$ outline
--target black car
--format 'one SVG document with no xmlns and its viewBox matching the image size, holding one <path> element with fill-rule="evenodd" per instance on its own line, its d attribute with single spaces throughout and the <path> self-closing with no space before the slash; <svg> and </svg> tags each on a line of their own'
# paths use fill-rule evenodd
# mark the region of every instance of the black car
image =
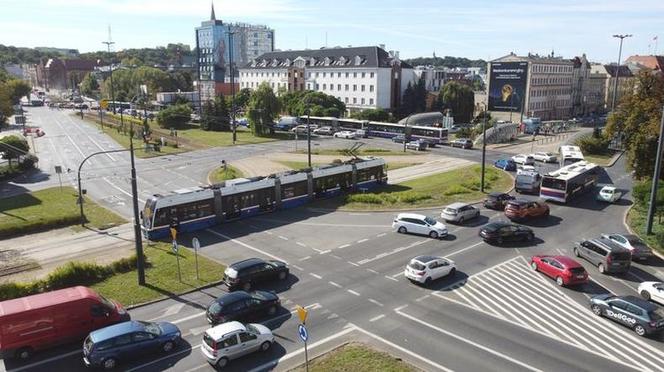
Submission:
<svg viewBox="0 0 664 372">
<path fill-rule="evenodd" d="M 394 136 L 396 137 L 392 137 L 392 141 L 396 143 L 404 143 L 405 141 L 407 142 L 411 140 L 411 137 L 409 136 L 407 137 L 401 134 L 399 135 Z"/>
<path fill-rule="evenodd" d="M 280 301 L 278 297 L 275 293 L 264 291 L 244 292 L 246 291 L 236 291 L 221 296 L 212 302 L 208 307 L 206 313 L 207 320 L 212 324 L 217 324 L 235 320 L 242 321 L 250 321 L 258 319 L 276 314 L 277 310 L 280 305 Z"/>
<path fill-rule="evenodd" d="M 223 281 L 231 291 L 240 288 L 247 291 L 259 283 L 275 280 L 285 280 L 289 274 L 289 270 L 285 262 L 273 260 L 268 261 L 258 258 L 252 258 L 234 263 L 226 268 L 224 274 Z"/>
<path fill-rule="evenodd" d="M 591 309 L 595 315 L 606 317 L 633 329 L 639 336 L 643 336 L 664 330 L 664 308 L 658 306 L 643 299 L 633 296 L 616 296 L 609 294 L 596 295 L 590 299 L 590 305 Z"/>
<path fill-rule="evenodd" d="M 530 228 L 523 226 L 507 222 L 494 222 L 486 225 L 481 228 L 478 235 L 486 242 L 494 242 L 500 244 L 509 241 L 531 241 L 534 237 L 534 233 Z"/>
<path fill-rule="evenodd" d="M 484 201 L 484 207 L 499 210 L 503 210 L 508 202 L 517 199 L 513 196 L 505 193 L 495 192 L 491 192 Z"/>
</svg>

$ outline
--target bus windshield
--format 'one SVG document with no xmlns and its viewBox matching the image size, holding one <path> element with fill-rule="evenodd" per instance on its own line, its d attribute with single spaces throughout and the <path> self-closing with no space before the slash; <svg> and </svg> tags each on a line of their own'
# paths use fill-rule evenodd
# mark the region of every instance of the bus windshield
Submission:
<svg viewBox="0 0 664 372">
<path fill-rule="evenodd" d="M 566 181 L 562 180 L 552 177 L 544 177 L 542 183 L 542 187 L 554 189 L 564 191 L 566 190 Z"/>
</svg>

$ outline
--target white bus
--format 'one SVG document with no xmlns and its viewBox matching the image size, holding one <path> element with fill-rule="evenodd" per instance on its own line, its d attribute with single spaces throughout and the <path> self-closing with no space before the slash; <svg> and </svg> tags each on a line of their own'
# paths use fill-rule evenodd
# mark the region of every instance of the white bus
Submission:
<svg viewBox="0 0 664 372">
<path fill-rule="evenodd" d="M 557 170 L 544 175 L 540 188 L 540 197 L 546 200 L 550 200 L 558 202 L 565 203 L 577 194 L 594 189 L 598 178 L 600 167 L 593 163 L 589 163 L 584 161 L 580 161 L 570 165 L 565 166 Z"/>
<path fill-rule="evenodd" d="M 578 146 L 564 145 L 559 147 L 559 156 L 560 166 L 563 167 L 584 160 L 584 157 L 579 147 Z"/>
</svg>

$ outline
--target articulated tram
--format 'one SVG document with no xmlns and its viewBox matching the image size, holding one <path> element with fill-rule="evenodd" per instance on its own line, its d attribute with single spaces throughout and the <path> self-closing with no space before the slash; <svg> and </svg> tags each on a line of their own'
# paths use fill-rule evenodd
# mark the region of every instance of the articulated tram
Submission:
<svg viewBox="0 0 664 372">
<path fill-rule="evenodd" d="M 297 171 L 291 171 L 265 177 L 243 178 L 226 181 L 222 183 L 206 187 L 197 187 L 175 191 L 167 195 L 155 195 L 147 200 L 141 215 L 143 233 L 149 239 L 154 240 L 168 236 L 171 222 L 175 220 L 179 223 L 179 232 L 191 232 L 229 221 L 271 211 L 295 207 L 316 199 L 330 197 L 387 183 L 387 177 L 384 160 L 376 158 L 358 158 L 347 162 Z"/>
</svg>

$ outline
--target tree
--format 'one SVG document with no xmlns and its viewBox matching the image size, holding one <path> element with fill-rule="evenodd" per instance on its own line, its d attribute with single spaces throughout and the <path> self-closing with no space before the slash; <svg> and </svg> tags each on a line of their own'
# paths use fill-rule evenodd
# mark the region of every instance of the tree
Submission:
<svg viewBox="0 0 664 372">
<path fill-rule="evenodd" d="M 302 116 L 308 113 L 313 116 L 325 116 L 338 117 L 345 112 L 346 108 L 345 104 L 335 97 L 322 92 L 312 91 L 301 91 L 287 92 L 279 96 L 284 111 L 293 116 Z"/>
<path fill-rule="evenodd" d="M 474 92 L 469 86 L 455 81 L 450 81 L 443 86 L 439 95 L 439 100 L 441 100 L 441 106 L 443 110 L 450 109 L 456 122 L 465 123 L 469 123 L 472 118 L 474 109 Z"/>
<path fill-rule="evenodd" d="M 98 92 L 100 87 L 98 82 L 95 76 L 91 73 L 87 73 L 83 79 L 80 86 L 80 90 L 83 95 L 90 96 L 96 96 Z"/>
<path fill-rule="evenodd" d="M 167 73 L 157 68 L 143 66 L 130 69 L 118 69 L 113 72 L 113 87 L 116 101 L 132 101 L 139 93 L 138 89 L 140 85 L 147 85 L 149 96 L 154 99 L 157 92 L 191 91 L 193 89 L 190 76 L 179 73 Z M 110 83 L 110 78 L 106 78 L 101 86 L 102 96 L 109 99 L 111 98 Z"/>
<path fill-rule="evenodd" d="M 235 105 L 236 109 L 238 109 L 243 110 L 247 105 L 249 101 L 251 94 L 251 89 L 247 88 L 242 88 L 235 96 Z"/>
<path fill-rule="evenodd" d="M 281 102 L 275 95 L 272 89 L 268 84 L 264 82 L 252 93 L 247 108 L 248 114 L 248 118 L 253 134 L 257 136 L 264 136 L 271 132 L 270 126 L 271 127 L 275 119 L 281 110 Z"/>
<path fill-rule="evenodd" d="M 0 139 L 0 151 L 3 155 L 2 157 L 8 160 L 9 166 L 11 169 L 11 159 L 17 159 L 28 154 L 29 150 L 29 146 L 26 139 L 20 137 L 15 135 L 11 135 L 1 138 Z"/>
<path fill-rule="evenodd" d="M 637 81 L 634 93 L 624 96 L 614 112 L 609 117 L 605 132 L 607 138 L 614 138 L 621 137 L 626 150 L 628 167 L 635 171 L 635 178 L 641 178 L 651 176 L 654 170 L 662 109 L 664 102 L 664 75 L 642 70 L 637 76 Z"/>
<path fill-rule="evenodd" d="M 379 109 L 367 109 L 351 114 L 351 117 L 355 119 L 382 122 L 388 122 L 390 118 L 389 112 L 383 109 L 377 108 Z"/>
<path fill-rule="evenodd" d="M 228 104 L 223 95 L 219 95 L 212 101 L 207 101 L 203 106 L 201 118 L 201 129 L 208 131 L 217 131 L 230 130 L 230 124 Z"/>
<path fill-rule="evenodd" d="M 6 123 L 7 119 L 14 114 L 13 104 L 14 105 L 20 104 L 20 99 L 31 91 L 30 85 L 24 81 L 16 79 L 9 78 L 4 81 L 0 81 L 0 126 Z"/>
<path fill-rule="evenodd" d="M 157 121 L 159 125 L 163 128 L 173 128 L 178 129 L 183 128 L 185 124 L 191 120 L 191 116 L 192 112 L 191 108 L 187 105 L 179 104 L 181 105 L 173 105 L 165 109 L 160 111 L 157 115 Z"/>
</svg>

